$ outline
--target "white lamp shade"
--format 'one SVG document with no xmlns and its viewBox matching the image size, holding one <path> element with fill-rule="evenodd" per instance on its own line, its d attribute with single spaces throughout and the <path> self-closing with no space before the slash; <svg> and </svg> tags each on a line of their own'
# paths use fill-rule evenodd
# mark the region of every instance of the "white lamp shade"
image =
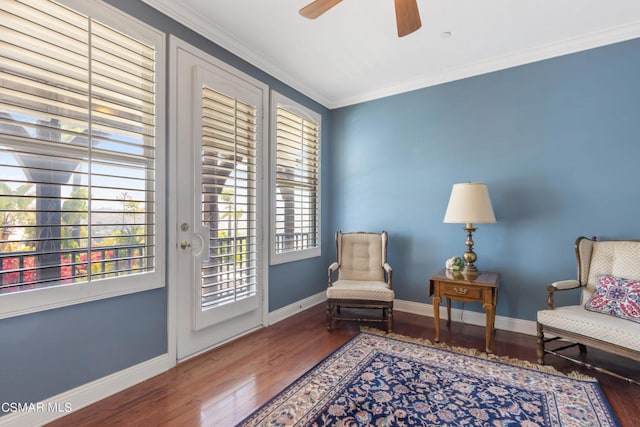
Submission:
<svg viewBox="0 0 640 427">
<path fill-rule="evenodd" d="M 483 183 L 458 183 L 453 186 L 443 223 L 495 223 L 496 221 L 488 190 L 487 185 Z"/>
</svg>

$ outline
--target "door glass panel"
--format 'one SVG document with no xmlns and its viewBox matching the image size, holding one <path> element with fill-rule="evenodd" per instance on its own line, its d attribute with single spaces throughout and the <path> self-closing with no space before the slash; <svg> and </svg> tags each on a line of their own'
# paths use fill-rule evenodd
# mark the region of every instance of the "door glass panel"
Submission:
<svg viewBox="0 0 640 427">
<path fill-rule="evenodd" d="M 205 247 L 209 249 L 202 259 L 201 270 L 201 307 L 202 311 L 240 301 L 255 296 L 257 292 L 256 185 L 256 107 L 205 86 L 202 92 L 202 143 L 201 147 L 202 187 L 202 225 L 208 232 Z"/>
</svg>

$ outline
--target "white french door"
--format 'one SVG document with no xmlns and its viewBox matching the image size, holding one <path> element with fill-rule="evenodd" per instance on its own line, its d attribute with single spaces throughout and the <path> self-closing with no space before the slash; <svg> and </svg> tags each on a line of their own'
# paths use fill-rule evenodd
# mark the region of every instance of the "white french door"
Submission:
<svg viewBox="0 0 640 427">
<path fill-rule="evenodd" d="M 265 288 L 263 230 L 265 185 L 262 181 L 266 142 L 263 119 L 268 93 L 265 85 L 185 43 L 172 38 L 176 107 L 176 148 L 176 223 L 175 239 L 177 282 L 177 359 L 183 359 L 262 325 Z"/>
</svg>

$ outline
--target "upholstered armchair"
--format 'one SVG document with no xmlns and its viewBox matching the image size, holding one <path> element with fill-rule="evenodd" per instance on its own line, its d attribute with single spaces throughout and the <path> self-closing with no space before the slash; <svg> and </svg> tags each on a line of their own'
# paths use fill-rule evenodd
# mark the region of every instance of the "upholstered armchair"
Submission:
<svg viewBox="0 0 640 427">
<path fill-rule="evenodd" d="M 387 262 L 387 248 L 388 236 L 386 232 L 376 233 L 365 232 L 343 233 L 339 230 L 336 234 L 336 245 L 337 261 L 331 264 L 328 269 L 327 310 L 328 330 L 332 331 L 334 320 L 364 321 L 385 323 L 388 332 L 392 331 L 393 321 L 393 308 L 394 292 L 392 288 L 392 268 Z M 381 316 L 363 316 L 359 314 L 362 310 L 350 310 L 350 314 L 341 308 L 381 310 Z M 337 280 L 333 280 L 337 272 Z"/>
<path fill-rule="evenodd" d="M 547 309 L 537 312 L 537 360 L 540 365 L 544 363 L 545 354 L 551 354 L 628 381 L 640 384 L 637 379 L 631 379 L 570 357 L 558 351 L 578 345 L 583 359 L 588 346 L 623 356 L 640 362 L 640 241 L 597 241 L 584 237 L 576 239 L 575 248 L 578 266 L 578 280 L 565 280 L 552 283 L 547 289 Z M 554 302 L 555 292 L 565 291 L 572 289 L 581 289 L 581 304 L 555 307 Z M 556 348 L 550 349 L 545 345 L 556 340 L 564 340 Z M 554 336 L 546 339 L 545 332 Z"/>
</svg>

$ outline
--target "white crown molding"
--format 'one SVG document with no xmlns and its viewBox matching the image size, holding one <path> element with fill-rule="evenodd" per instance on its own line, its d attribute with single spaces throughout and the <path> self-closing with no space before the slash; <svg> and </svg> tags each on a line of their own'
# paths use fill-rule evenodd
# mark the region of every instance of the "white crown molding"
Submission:
<svg viewBox="0 0 640 427">
<path fill-rule="evenodd" d="M 210 25 L 189 7 L 172 0 L 141 0 L 145 3 L 225 49 L 264 72 L 279 80 L 324 106 L 330 105 L 331 101 L 313 88 L 302 83 L 264 57 L 249 49 L 227 33 Z"/>
<path fill-rule="evenodd" d="M 454 81 L 514 67 L 553 58 L 607 45 L 630 40 L 640 37 L 640 20 L 632 23 L 601 31 L 588 34 L 582 36 L 555 42 L 529 49 L 525 49 L 460 68 L 452 69 L 438 75 L 432 75 L 398 84 L 392 85 L 353 97 L 332 100 L 329 108 L 339 108 L 398 94 Z"/>
<path fill-rule="evenodd" d="M 144 2 L 231 52 L 241 58 L 330 109 L 334 109 L 453 81 L 543 60 L 569 54 L 640 37 L 640 21 L 593 33 L 515 52 L 463 67 L 449 70 L 437 75 L 430 75 L 398 84 L 390 85 L 352 97 L 331 99 L 299 81 L 267 59 L 252 51 L 229 35 L 207 24 L 192 10 L 171 0 L 141 0 Z"/>
</svg>

